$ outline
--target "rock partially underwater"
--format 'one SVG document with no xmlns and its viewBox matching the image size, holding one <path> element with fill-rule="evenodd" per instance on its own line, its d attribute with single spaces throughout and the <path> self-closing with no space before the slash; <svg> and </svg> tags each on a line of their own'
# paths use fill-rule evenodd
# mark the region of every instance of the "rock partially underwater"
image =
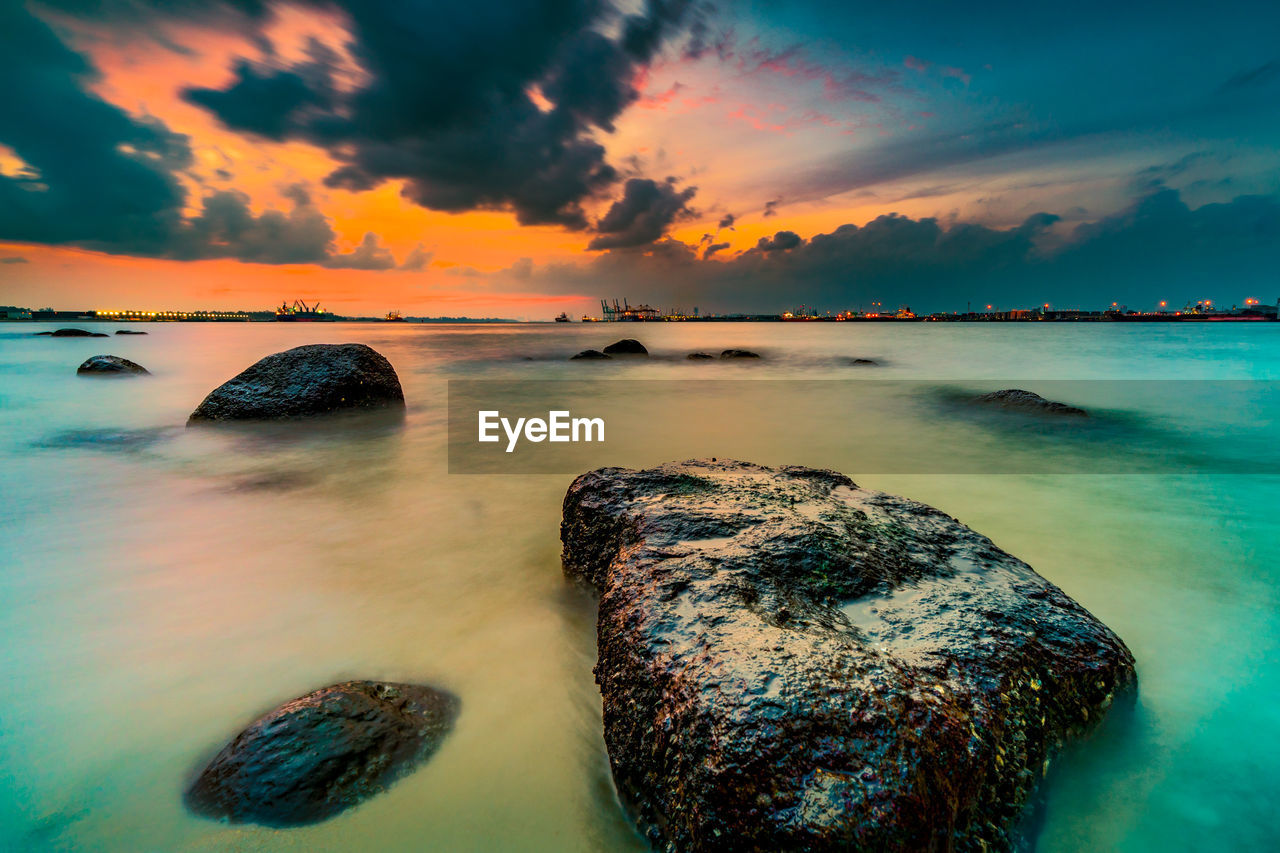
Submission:
<svg viewBox="0 0 1280 853">
<path fill-rule="evenodd" d="M 460 702 L 451 694 L 426 686 L 365 681 L 353 681 L 322 688 L 278 707 L 242 731 L 205 767 L 184 795 L 188 808 L 206 817 L 274 826 L 302 825 L 324 820 L 383 790 L 431 756 L 452 727 Z"/>
<path fill-rule="evenodd" d="M 1088 730 L 1135 677 L 1132 655 L 1116 635 L 1030 567 L 939 510 L 910 500 L 860 488 L 840 473 L 796 467 L 774 468 L 715 460 L 670 464 L 645 471 L 605 468 L 579 477 L 566 494 L 561 536 L 566 574 L 590 583 L 600 592 L 596 677 L 603 696 L 605 736 L 617 786 L 652 842 L 667 850 L 1009 850 L 1012 825 L 1061 743 Z"/>
<path fill-rule="evenodd" d="M 404 395 L 396 372 L 384 356 L 364 344 L 315 344 L 295 348 L 264 358 L 210 393 L 190 416 L 189 422 L 286 419 L 327 414 L 349 410 L 376 409 L 400 409 L 404 407 Z"/>
<path fill-rule="evenodd" d="M 647 356 L 649 351 L 638 341 L 634 339 L 623 339 L 607 346 L 603 350 L 604 354 L 612 356 L 619 355 L 630 355 Z"/>
<path fill-rule="evenodd" d="M 612 357 L 597 350 L 589 349 L 580 352 L 571 357 L 570 360 L 606 360 Z"/>
<path fill-rule="evenodd" d="M 759 354 L 751 351 L 738 349 L 726 349 L 720 353 L 720 359 L 756 359 L 760 358 Z"/>
<path fill-rule="evenodd" d="M 149 375 L 149 371 L 140 365 L 125 358 L 113 355 L 103 354 L 90 357 L 77 368 L 77 375 L 113 377 L 144 375 Z"/>
<path fill-rule="evenodd" d="M 979 396 L 974 401 L 978 403 L 1002 408 L 1033 413 L 1064 416 L 1087 417 L 1088 413 L 1083 409 L 1056 401 L 1048 400 L 1033 392 L 1020 389 L 1004 389 Z"/>
<path fill-rule="evenodd" d="M 37 336 L 47 336 L 59 338 L 94 337 L 108 337 L 105 333 L 92 332 L 77 328 L 63 328 L 52 331 L 45 331 L 33 333 Z"/>
</svg>

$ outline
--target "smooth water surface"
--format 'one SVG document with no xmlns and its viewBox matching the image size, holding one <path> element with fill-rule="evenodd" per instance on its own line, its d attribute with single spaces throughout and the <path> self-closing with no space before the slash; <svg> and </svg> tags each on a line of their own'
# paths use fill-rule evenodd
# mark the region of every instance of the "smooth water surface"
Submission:
<svg viewBox="0 0 1280 853">
<path fill-rule="evenodd" d="M 880 406 L 857 390 L 861 377 L 936 381 L 942 389 L 988 380 L 1145 379 L 1280 380 L 1280 325 L 714 324 L 476 326 L 266 324 L 139 324 L 148 336 L 77 339 L 32 337 L 36 324 L 0 324 L 0 850 L 643 850 L 612 794 L 594 681 L 594 603 L 564 582 L 559 565 L 558 508 L 571 474 L 449 474 L 446 437 L 448 379 L 682 379 L 685 392 L 637 397 L 633 416 L 682 425 L 620 449 L 612 464 L 639 466 L 704 454 L 841 469 L 862 483 L 935 504 L 1027 561 L 1118 631 L 1137 655 L 1141 683 L 1137 703 L 1059 761 L 1028 824 L 1040 850 L 1263 850 L 1280 846 L 1280 821 L 1271 798 L 1280 783 L 1280 672 L 1277 664 L 1280 477 L 1175 467 L 1148 474 L 1040 474 L 860 473 L 850 435 L 868 421 L 899 439 L 994 463 L 1011 452 L 1054 452 L 1044 434 L 965 421 L 943 430 L 947 409 L 915 397 Z M 180 793 L 200 763 L 257 714 L 314 688 L 352 677 L 438 684 L 463 699 L 456 730 L 428 763 L 381 796 L 318 826 L 284 830 L 213 823 L 184 812 Z M 184 429 L 185 418 L 208 391 L 264 355 L 306 342 L 368 342 L 397 367 L 409 403 L 404 423 L 362 419 L 276 429 Z M 1274 429 L 1274 398 L 1242 396 L 1237 382 L 1230 393 L 1184 406 L 1110 399 L 1109 411 L 1133 426 L 1132 438 L 1099 445 L 1104 459 L 1175 438 L 1227 445 L 1237 428 Z M 77 378 L 76 364 L 103 351 L 142 363 L 155 375 L 126 381 Z M 647 361 L 567 362 L 569 354 L 626 336 L 640 337 L 655 356 Z M 810 382 L 773 382 L 768 397 L 698 389 L 702 379 L 851 380 L 818 399 Z M 758 350 L 760 363 L 686 362 L 687 351 Z M 852 356 L 880 360 L 878 368 L 849 367 Z"/>
</svg>

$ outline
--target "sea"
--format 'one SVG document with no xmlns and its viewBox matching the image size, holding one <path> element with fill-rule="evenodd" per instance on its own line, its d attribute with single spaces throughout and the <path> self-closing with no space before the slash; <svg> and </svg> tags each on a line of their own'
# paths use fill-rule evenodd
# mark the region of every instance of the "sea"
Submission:
<svg viewBox="0 0 1280 853">
<path fill-rule="evenodd" d="M 595 682 L 595 602 L 562 576 L 558 525 L 562 496 L 575 475 L 597 465 L 644 466 L 705 455 L 837 469 L 865 486 L 919 499 L 959 518 L 1057 584 L 1123 637 L 1138 659 L 1138 693 L 1055 762 L 1021 826 L 1025 847 L 1039 851 L 1236 851 L 1280 849 L 1280 398 L 1280 324 L 974 323 L 701 323 L 630 324 L 168 323 L 83 327 L 147 331 L 147 335 L 74 339 L 33 335 L 54 325 L 0 324 L 0 849 L 20 851 L 643 851 L 611 784 Z M 457 727 L 429 761 L 382 794 L 326 822 L 287 830 L 209 821 L 186 811 L 181 794 L 203 762 L 260 713 L 326 684 L 361 678 L 434 684 L 461 697 Z M 210 390 L 267 354 L 305 343 L 365 342 L 386 356 L 399 374 L 408 404 L 403 420 L 357 418 L 262 429 L 185 428 L 186 417 Z M 575 389 L 574 414 L 604 413 L 606 442 L 476 458 L 469 457 L 468 395 L 529 388 L 519 406 L 553 408 L 558 382 Z M 972 396 L 996 388 L 1022 388 L 1090 410 L 1072 422 L 973 406 Z M 108 380 L 77 377 L 76 365 L 95 353 L 118 354 L 146 366 L 151 376 Z M 571 354 L 628 336 L 643 341 L 651 357 L 570 362 Z M 761 359 L 686 359 L 731 348 L 754 350 Z"/>
</svg>

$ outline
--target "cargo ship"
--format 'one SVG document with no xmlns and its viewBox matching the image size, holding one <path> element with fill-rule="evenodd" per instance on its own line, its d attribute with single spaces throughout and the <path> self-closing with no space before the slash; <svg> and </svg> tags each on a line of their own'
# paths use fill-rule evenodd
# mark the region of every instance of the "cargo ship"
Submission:
<svg viewBox="0 0 1280 853">
<path fill-rule="evenodd" d="M 566 312 L 562 312 L 555 318 L 555 322 L 560 323 L 566 323 L 570 322 L 570 318 L 568 316 Z"/>
<path fill-rule="evenodd" d="M 294 322 L 305 322 L 334 321 L 336 316 L 322 308 L 318 302 L 310 306 L 302 300 L 296 300 L 290 305 L 283 303 L 275 311 L 277 321 Z"/>
</svg>

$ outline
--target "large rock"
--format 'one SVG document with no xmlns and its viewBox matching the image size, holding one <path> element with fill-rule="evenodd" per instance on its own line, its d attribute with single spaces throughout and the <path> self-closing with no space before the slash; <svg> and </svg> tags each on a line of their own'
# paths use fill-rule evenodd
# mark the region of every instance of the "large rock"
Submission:
<svg viewBox="0 0 1280 853">
<path fill-rule="evenodd" d="M 1088 413 L 1083 409 L 1059 402 L 1045 399 L 1036 393 L 1020 389 L 1005 389 L 978 396 L 975 401 L 981 404 L 1040 414 L 1087 417 Z"/>
<path fill-rule="evenodd" d="M 149 371 L 140 365 L 122 357 L 106 354 L 91 356 L 77 368 L 77 375 L 102 376 L 118 376 L 149 375 Z"/>
<path fill-rule="evenodd" d="M 353 681 L 322 688 L 278 707 L 243 730 L 213 758 L 186 792 L 185 800 L 190 810 L 207 817 L 275 826 L 301 825 L 326 819 L 384 789 L 428 758 L 451 729 L 460 704 L 451 694 L 426 686 L 365 681 Z"/>
<path fill-rule="evenodd" d="M 604 347 L 603 352 L 608 355 L 636 355 L 647 356 L 649 351 L 638 341 L 634 339 L 623 339 Z"/>
<path fill-rule="evenodd" d="M 298 347 L 264 358 L 210 393 L 190 416 L 189 422 L 232 420 L 258 420 L 302 417 L 355 409 L 400 408 L 404 407 L 404 395 L 395 370 L 383 356 L 364 344 L 316 344 Z"/>
<path fill-rule="evenodd" d="M 914 501 L 860 488 L 838 472 L 711 460 L 638 471 L 608 467 L 578 477 L 565 496 L 562 532 L 564 570 L 599 590 L 597 681 L 603 695 L 605 738 L 618 788 L 653 843 L 669 850 L 974 850 L 1011 848 L 1011 825 L 1062 742 L 1088 729 L 1135 676 L 1132 655 L 1118 637 L 1033 569 L 944 513 Z"/>
<path fill-rule="evenodd" d="M 760 358 L 759 354 L 752 351 L 737 349 L 726 349 L 720 353 L 720 359 L 756 359 Z"/>
</svg>

